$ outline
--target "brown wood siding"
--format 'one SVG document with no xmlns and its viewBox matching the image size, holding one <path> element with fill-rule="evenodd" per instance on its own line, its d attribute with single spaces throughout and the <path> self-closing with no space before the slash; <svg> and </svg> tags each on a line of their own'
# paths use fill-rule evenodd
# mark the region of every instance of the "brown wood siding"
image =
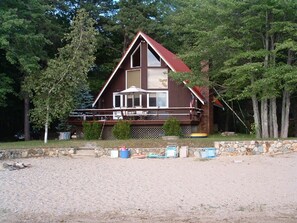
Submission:
<svg viewBox="0 0 297 223">
<path fill-rule="evenodd" d="M 169 106 L 172 107 L 185 107 L 190 106 L 191 96 L 191 92 L 186 88 L 184 84 L 178 84 L 170 78 L 169 79 L 169 85 L 168 83 L 169 89 Z"/>
<path fill-rule="evenodd" d="M 125 70 L 121 69 L 119 69 L 117 73 L 111 81 L 100 99 L 104 101 L 104 104 L 102 101 L 102 108 L 112 108 L 113 106 L 113 93 L 116 92 L 123 91 L 121 90 L 125 89 Z"/>
</svg>

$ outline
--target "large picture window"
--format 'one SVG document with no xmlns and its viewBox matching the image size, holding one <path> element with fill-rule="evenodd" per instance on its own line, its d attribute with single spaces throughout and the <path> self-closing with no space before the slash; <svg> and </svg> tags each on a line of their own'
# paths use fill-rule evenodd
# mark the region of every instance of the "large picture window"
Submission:
<svg viewBox="0 0 297 223">
<path fill-rule="evenodd" d="M 154 107 L 167 108 L 168 106 L 168 93 L 167 91 L 163 91 L 161 92 L 151 92 L 147 94 L 148 107 Z"/>
<path fill-rule="evenodd" d="M 134 86 L 140 88 L 141 88 L 141 75 L 140 70 L 128 70 L 126 73 L 126 88 L 128 88 L 132 86 Z"/>
<path fill-rule="evenodd" d="M 147 85 L 148 89 L 167 89 L 168 87 L 168 70 L 163 68 L 149 68 L 148 70 Z"/>
<path fill-rule="evenodd" d="M 161 59 L 159 55 L 154 51 L 150 45 L 148 45 L 147 56 L 147 62 L 149 67 L 157 67 L 155 66 L 160 67 L 161 65 Z"/>
</svg>

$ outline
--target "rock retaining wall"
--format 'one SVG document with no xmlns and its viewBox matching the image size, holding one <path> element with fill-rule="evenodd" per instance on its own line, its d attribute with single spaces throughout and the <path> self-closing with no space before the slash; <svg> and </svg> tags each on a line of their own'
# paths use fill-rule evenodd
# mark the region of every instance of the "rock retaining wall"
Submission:
<svg viewBox="0 0 297 223">
<path fill-rule="evenodd" d="M 216 148 L 216 153 L 218 156 L 235 155 L 254 155 L 266 153 L 271 154 L 284 153 L 293 152 L 293 151 L 297 152 L 297 140 L 279 140 L 275 141 L 272 140 L 268 141 L 220 141 L 214 143 L 214 148 Z M 72 156 L 76 154 L 77 150 L 81 150 L 78 148 L 36 148 L 34 149 L 4 149 L 0 150 L 0 160 L 7 159 L 27 158 L 34 157 L 47 157 Z M 166 148 L 131 148 L 130 151 L 132 155 L 138 153 L 146 154 L 151 153 L 160 154 L 165 152 Z M 88 150 L 94 150 L 96 157 L 109 157 L 112 150 L 116 150 L 114 148 L 91 147 L 93 148 L 83 148 Z M 188 149 L 188 157 L 199 157 L 200 151 L 206 148 L 189 147 L 185 146 L 183 147 Z"/>
<path fill-rule="evenodd" d="M 215 141 L 214 146 L 217 150 L 217 154 L 220 155 L 254 155 L 266 153 L 270 154 L 285 153 L 290 152 L 297 151 L 297 140 L 267 140 L 260 141 L 224 141 L 216 142 Z"/>
<path fill-rule="evenodd" d="M 44 157 L 48 156 L 53 157 L 69 155 L 74 154 L 75 149 L 71 148 L 35 148 L 33 149 L 8 149 L 0 150 L 0 160 L 3 159 L 14 159 L 21 158 L 40 157 Z"/>
</svg>

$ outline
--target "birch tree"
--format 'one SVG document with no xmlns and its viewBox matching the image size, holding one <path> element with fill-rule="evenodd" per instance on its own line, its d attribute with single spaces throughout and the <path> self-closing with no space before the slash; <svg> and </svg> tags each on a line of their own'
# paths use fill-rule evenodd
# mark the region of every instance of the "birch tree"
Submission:
<svg viewBox="0 0 297 223">
<path fill-rule="evenodd" d="M 68 115 L 70 111 L 74 109 L 75 105 L 75 96 L 80 89 L 80 86 L 86 85 L 87 81 L 87 73 L 92 67 L 95 58 L 94 56 L 96 44 L 96 31 L 94 27 L 94 20 L 90 18 L 88 14 L 84 9 L 80 9 L 71 24 L 70 33 L 67 34 L 64 39 L 67 43 L 62 49 L 61 47 L 55 59 L 50 60 L 46 69 L 41 74 L 35 75 L 27 79 L 27 86 L 32 90 L 34 108 L 31 112 L 32 121 L 39 126 L 43 125 L 45 130 L 44 139 L 44 143 L 47 143 L 49 125 L 56 119 L 63 118 Z"/>
</svg>

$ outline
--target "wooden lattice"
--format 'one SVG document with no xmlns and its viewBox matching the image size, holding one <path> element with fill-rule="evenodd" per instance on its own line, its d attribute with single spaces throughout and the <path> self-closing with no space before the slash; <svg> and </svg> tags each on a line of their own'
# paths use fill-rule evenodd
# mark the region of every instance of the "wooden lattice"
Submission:
<svg viewBox="0 0 297 223">
<path fill-rule="evenodd" d="M 132 138 L 143 139 L 150 139 L 159 138 L 163 136 L 164 136 L 164 131 L 162 128 L 162 126 L 131 126 L 131 136 Z M 106 139 L 111 140 L 115 139 L 115 138 L 112 133 L 112 127 L 110 126 L 105 126 L 104 130 L 102 134 L 102 139 Z M 182 134 L 185 136 L 190 135 L 192 130 L 192 127 L 189 125 L 185 126 L 182 126 Z"/>
<path fill-rule="evenodd" d="M 131 134 L 132 138 L 148 138 L 146 139 L 155 138 L 159 138 L 164 135 L 164 132 L 161 126 L 133 126 L 131 130 Z"/>
</svg>

